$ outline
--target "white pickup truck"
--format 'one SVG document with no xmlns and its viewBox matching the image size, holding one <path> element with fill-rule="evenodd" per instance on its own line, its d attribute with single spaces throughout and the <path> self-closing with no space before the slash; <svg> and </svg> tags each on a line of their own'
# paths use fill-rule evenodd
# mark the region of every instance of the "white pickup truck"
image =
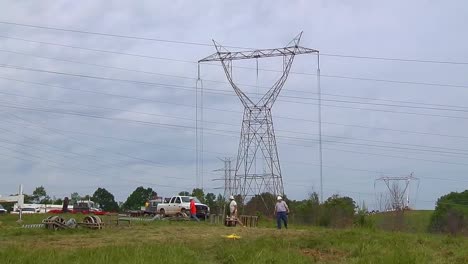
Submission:
<svg viewBox="0 0 468 264">
<path fill-rule="evenodd" d="M 172 216 L 176 215 L 180 213 L 186 213 L 188 216 L 190 213 L 190 199 L 193 198 L 195 199 L 195 204 L 197 211 L 197 217 L 202 218 L 208 218 L 210 210 L 208 206 L 200 202 L 196 197 L 184 196 L 174 196 L 169 199 L 165 199 L 164 203 L 159 203 L 157 206 L 157 212 L 159 212 L 161 216 Z"/>
</svg>

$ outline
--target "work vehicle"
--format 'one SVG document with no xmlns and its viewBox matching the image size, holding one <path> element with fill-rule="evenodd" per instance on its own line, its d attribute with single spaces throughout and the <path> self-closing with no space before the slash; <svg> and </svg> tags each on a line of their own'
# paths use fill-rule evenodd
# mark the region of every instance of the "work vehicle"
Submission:
<svg viewBox="0 0 468 264">
<path fill-rule="evenodd" d="M 198 218 L 208 218 L 209 216 L 210 208 L 206 205 L 201 203 L 196 197 L 184 196 L 174 196 L 168 200 L 165 199 L 165 201 L 157 205 L 157 210 L 161 216 L 174 216 L 182 214 L 190 215 L 190 199 L 193 198 L 195 199 L 195 205 L 197 210 L 196 214 Z"/>
<path fill-rule="evenodd" d="M 22 207 L 21 210 L 22 214 L 33 214 L 40 213 L 40 208 L 36 207 Z M 18 208 L 17 208 L 13 211 L 11 211 L 11 214 L 19 214 L 20 209 Z"/>
<path fill-rule="evenodd" d="M 7 211 L 1 204 L 0 206 L 0 214 L 6 214 L 7 212 Z"/>
<path fill-rule="evenodd" d="M 133 217 L 150 216 L 154 216 L 159 213 L 158 212 L 157 205 L 163 202 L 163 198 L 161 197 L 154 197 L 154 199 L 152 199 L 146 202 L 145 205 L 140 208 L 140 210 L 134 210 L 126 212 L 131 216 Z"/>
<path fill-rule="evenodd" d="M 101 209 L 97 208 L 100 206 L 91 201 L 85 201 L 81 200 L 83 201 L 78 201 L 73 204 L 73 212 L 76 213 L 80 212 L 85 214 L 90 213 L 97 213 L 101 212 Z"/>
</svg>

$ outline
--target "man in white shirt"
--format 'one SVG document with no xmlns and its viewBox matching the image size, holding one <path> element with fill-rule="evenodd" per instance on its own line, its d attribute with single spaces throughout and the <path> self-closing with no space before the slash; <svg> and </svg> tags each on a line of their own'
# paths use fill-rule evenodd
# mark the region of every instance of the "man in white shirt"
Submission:
<svg viewBox="0 0 468 264">
<path fill-rule="evenodd" d="M 281 196 L 278 196 L 277 198 L 277 202 L 275 206 L 275 210 L 274 212 L 276 216 L 277 220 L 277 228 L 280 229 L 281 229 L 281 221 L 285 222 L 284 223 L 285 228 L 287 229 L 287 216 L 289 213 L 289 208 L 286 203 L 286 202 L 283 201 Z"/>
<path fill-rule="evenodd" d="M 237 219 L 237 205 L 236 201 L 235 201 L 233 196 L 231 194 L 230 198 L 230 202 L 229 206 L 230 212 L 230 218 L 233 219 Z"/>
</svg>

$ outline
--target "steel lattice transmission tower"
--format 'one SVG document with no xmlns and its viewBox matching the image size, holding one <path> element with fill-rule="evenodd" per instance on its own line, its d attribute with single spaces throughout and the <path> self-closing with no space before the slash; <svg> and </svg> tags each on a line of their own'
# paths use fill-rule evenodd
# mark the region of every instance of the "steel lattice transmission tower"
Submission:
<svg viewBox="0 0 468 264">
<path fill-rule="evenodd" d="M 216 171 L 220 171 L 224 172 L 224 177 L 220 179 L 213 179 L 213 181 L 221 180 L 224 181 L 224 189 L 223 198 L 227 200 L 228 200 L 229 196 L 237 194 L 236 191 L 236 187 L 237 185 L 232 174 L 233 171 L 235 171 L 232 167 L 232 163 L 233 159 L 228 157 L 222 159 L 218 158 L 224 163 L 224 168 L 215 170 Z"/>
<path fill-rule="evenodd" d="M 284 195 L 283 182 L 275 135 L 271 110 L 280 92 L 288 77 L 295 56 L 301 54 L 309 54 L 313 53 L 318 54 L 317 50 L 306 48 L 299 46 L 302 34 L 302 32 L 285 47 L 272 49 L 251 50 L 234 52 L 229 51 L 213 40 L 217 52 L 199 61 L 199 63 L 203 62 L 220 61 L 223 67 L 227 78 L 244 107 L 242 126 L 235 171 L 236 194 L 241 194 L 244 200 L 248 196 L 252 196 L 267 192 L 277 195 Z M 283 68 L 282 75 L 264 95 L 256 102 L 246 94 L 233 80 L 232 71 L 233 61 L 238 60 L 268 58 L 271 57 L 283 57 Z M 262 159 L 264 163 L 264 171 L 258 174 L 255 169 L 255 164 L 258 157 Z"/>
<path fill-rule="evenodd" d="M 378 181 L 383 181 L 387 187 L 390 195 L 392 209 L 397 210 L 401 210 L 405 208 L 409 208 L 410 202 L 410 183 L 413 179 L 413 181 L 418 181 L 419 186 L 419 178 L 413 176 L 412 172 L 409 176 L 398 176 L 394 177 L 390 176 L 383 176 L 375 180 Z M 402 189 L 398 183 L 403 182 L 403 187 Z M 406 195 L 406 200 L 405 198 Z"/>
</svg>

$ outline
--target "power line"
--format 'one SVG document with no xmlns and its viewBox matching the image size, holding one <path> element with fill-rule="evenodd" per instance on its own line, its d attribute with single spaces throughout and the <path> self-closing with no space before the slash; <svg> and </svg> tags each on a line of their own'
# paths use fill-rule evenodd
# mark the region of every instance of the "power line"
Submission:
<svg viewBox="0 0 468 264">
<path fill-rule="evenodd" d="M 47 42 L 31 40 L 0 35 L 0 38 L 12 39 L 15 40 L 28 42 L 41 44 L 57 46 L 90 51 L 97 52 L 112 54 L 129 56 L 142 58 L 153 59 L 186 63 L 196 64 L 199 62 L 193 61 L 185 60 L 163 57 L 157 57 L 148 55 L 128 53 L 113 51 L 99 49 L 85 48 L 76 46 Z M 421 82 L 411 81 L 405 81 L 384 79 L 368 78 L 347 76 L 333 75 L 321 74 L 322 77 L 355 80 L 364 81 L 383 82 L 401 84 L 421 85 L 430 86 L 446 87 L 459 88 L 468 88 L 468 85 L 461 85 L 438 83 Z M 315 76 L 315 73 L 299 72 L 291 71 L 290 74 L 302 75 L 309 76 Z M 253 70 L 257 70 L 257 68 L 251 67 L 237 66 L 233 66 L 233 68 Z M 266 69 L 258 68 L 259 71 L 272 72 L 280 73 L 280 70 Z M 210 63 L 204 63 L 204 65 L 214 66 L 219 67 L 219 65 Z"/>
<path fill-rule="evenodd" d="M 464 163 L 446 162 L 447 161 L 434 160 L 424 159 L 409 157 L 397 156 L 385 154 L 377 153 L 373 153 L 357 151 L 348 150 L 329 148 L 325 148 L 323 149 L 338 151 L 343 152 L 347 152 L 359 154 L 371 155 L 388 157 L 404 159 L 409 159 L 422 161 L 447 164 L 457 165 L 468 166 L 468 164 Z"/>
<path fill-rule="evenodd" d="M 86 63 L 70 60 L 46 57 L 42 56 L 18 52 L 4 50 L 0 50 L 0 52 L 6 52 L 45 59 L 55 60 L 78 64 L 113 69 L 148 74 L 177 78 L 196 80 L 196 78 L 185 76 L 165 74 L 131 69 L 126 68 L 109 66 L 96 64 Z M 385 104 L 379 103 L 359 102 L 340 100 L 324 99 L 320 99 L 324 101 L 338 102 L 345 103 L 366 104 L 371 105 L 386 106 L 397 107 L 412 108 L 434 110 L 452 111 L 459 112 L 468 112 L 467 110 L 444 108 L 429 107 L 398 105 Z M 458 106 L 439 104 L 433 104 L 409 101 L 391 100 L 375 98 L 341 95 L 336 94 L 322 93 L 322 95 L 329 96 L 349 98 L 372 100 L 395 102 L 400 103 L 413 104 L 417 104 L 431 106 L 431 105 L 438 106 L 457 108 L 468 109 L 468 107 Z M 319 100 L 316 98 L 293 96 L 282 95 L 282 97 L 301 99 Z M 287 89 L 286 91 L 316 94 L 315 92 L 295 90 L 291 89 Z M 210 82 L 223 83 L 227 83 L 227 82 L 211 80 L 204 79 L 204 81 Z M 253 86 L 255 85 L 242 84 L 238 85 L 245 86 Z M 267 88 L 271 87 L 262 86 L 260 87 Z"/>
<path fill-rule="evenodd" d="M 151 164 L 152 166 L 163 167 L 168 167 L 170 166 L 159 163 L 156 163 L 152 161 L 136 157 L 129 155 L 124 155 L 118 152 L 112 152 L 99 147 L 94 146 L 93 149 L 108 152 L 115 154 L 115 155 L 124 156 L 127 158 L 135 159 L 136 160 L 145 162 L 147 164 Z M 64 135 L 59 132 L 57 132 L 57 129 L 53 129 L 36 124 L 34 124 L 34 125 L 46 130 L 51 131 L 58 134 Z M 11 144 L 19 145 L 27 147 L 34 148 L 34 147 L 23 144 L 10 141 L 6 140 L 2 140 L 5 142 L 9 142 Z M 17 119 L 33 124 L 34 123 L 18 116 L 14 115 Z M 182 180 L 188 180 L 190 179 L 178 177 L 168 176 L 168 178 L 172 178 Z M 76 141 L 82 146 L 87 144 L 79 140 Z M 67 151 L 67 153 L 71 153 L 80 155 L 80 156 L 85 154 L 78 153 L 74 153 L 70 151 Z M 107 167 L 121 167 L 116 164 L 110 164 L 112 165 Z M 69 140 L 75 138 L 68 136 L 65 137 Z M 50 153 L 50 151 L 40 150 L 41 151 L 46 153 Z M 37 158 L 42 158 L 39 156 L 34 156 Z M 62 157 L 66 157 L 65 155 L 61 155 Z M 6 129 L 0 128 L 4 131 Z M 63 152 L 65 151 L 60 151 Z"/>
<path fill-rule="evenodd" d="M 154 38 L 135 36 L 90 31 L 83 30 L 69 29 L 56 27 L 35 25 L 31 24 L 13 22 L 5 21 L 0 21 L 0 24 L 19 26 L 25 27 L 59 31 L 102 36 L 120 38 L 140 40 L 167 43 L 200 46 L 213 47 L 213 44 L 200 42 L 186 41 L 173 40 L 158 38 Z M 321 53 L 322 56 L 338 57 L 342 58 L 365 59 L 389 61 L 412 62 L 422 63 L 443 64 L 464 65 L 468 65 L 468 62 L 451 61 L 433 60 L 412 59 L 402 58 L 379 57 L 373 56 L 367 56 L 349 55 L 343 54 Z M 238 49 L 244 49 L 251 50 L 255 48 L 225 45 L 224 47 Z"/>
<path fill-rule="evenodd" d="M 338 54 L 322 53 L 319 55 L 324 56 L 334 57 L 347 58 L 361 59 L 374 60 L 395 61 L 404 62 L 408 62 L 427 63 L 442 64 L 463 65 L 468 65 L 468 62 L 457 61 L 453 61 L 431 60 L 414 59 L 398 58 L 384 57 L 368 56 L 364 56 L 350 55 Z"/>
<path fill-rule="evenodd" d="M 11 65 L 4 64 L 0 64 L 0 67 L 11 68 L 21 70 L 31 71 L 54 74 L 71 76 L 75 77 L 96 79 L 110 81 L 127 82 L 140 84 L 144 85 L 159 86 L 175 88 L 185 90 L 192 90 L 196 87 L 187 86 L 175 85 L 163 83 L 157 83 L 123 79 L 111 78 L 81 74 L 77 74 L 54 71 L 22 67 Z M 323 99 L 321 100 L 326 101 L 344 103 L 364 104 L 382 106 L 389 106 L 398 107 L 413 108 L 433 110 L 455 111 L 458 112 L 468 112 L 468 110 L 455 109 L 441 108 L 433 108 L 416 106 L 412 106 L 396 105 L 375 103 L 361 102 L 349 101 L 343 100 Z M 443 115 L 423 114 L 419 113 L 403 112 L 394 112 L 399 113 L 421 115 L 455 118 L 460 118 L 464 119 L 463 117 L 447 116 Z M 236 96 L 229 90 L 214 90 L 217 91 L 222 91 L 229 92 L 229 94 L 224 93 L 212 92 L 208 91 L 214 89 L 208 89 L 204 88 L 210 93 L 224 95 Z M 292 96 L 281 96 L 283 97 L 299 99 L 308 99 L 319 100 L 314 98 Z M 309 103 L 303 102 L 291 101 L 281 100 L 287 102 L 307 104 Z M 364 109 L 365 110 L 390 112 L 386 110 L 368 109 Z M 338 106 L 340 107 L 364 110 L 361 108 L 354 108 L 350 107 Z M 324 105 L 326 106 L 335 107 L 339 107 L 333 105 Z"/>
<path fill-rule="evenodd" d="M 94 52 L 98 52 L 110 54 L 122 55 L 142 58 L 153 59 L 161 60 L 178 62 L 195 64 L 196 62 L 192 61 L 175 59 L 171 58 L 158 57 L 154 56 L 139 54 L 128 53 L 122 52 L 99 49 L 87 48 L 70 45 L 47 42 L 31 40 L 6 36 L 0 35 L 0 38 L 9 39 L 34 43 L 40 44 L 57 46 L 75 49 L 85 50 Z"/>
<path fill-rule="evenodd" d="M 82 171 L 80 172 L 90 175 L 88 176 L 98 177 L 91 171 L 89 171 L 85 169 L 73 167 L 67 166 L 69 167 L 64 167 L 62 164 L 57 162 L 53 160 L 48 159 L 42 156 L 38 156 L 27 152 L 24 152 L 14 149 L 0 145 L 0 148 L 12 151 L 18 153 L 22 155 L 28 156 L 41 160 L 46 161 L 56 165 L 47 165 L 57 168 L 62 169 L 66 168 L 72 171 Z M 11 157 L 25 161 L 33 162 L 35 161 L 16 157 L 17 156 L 6 155 L 2 153 L 0 155 L 4 156 L 8 156 Z"/>
<path fill-rule="evenodd" d="M 454 105 L 443 104 L 427 103 L 414 101 L 398 100 L 384 99 L 380 98 L 370 97 L 354 96 L 338 94 L 322 93 L 322 95 L 329 96 L 338 97 L 351 98 L 356 99 L 371 100 L 389 102 L 399 103 L 410 104 L 415 104 L 431 106 L 449 107 L 453 108 L 468 109 L 468 107 L 464 106 Z"/>
<path fill-rule="evenodd" d="M 402 143 L 398 142 L 390 141 L 374 140 L 359 138 L 352 137 L 348 137 L 329 135 L 324 135 L 327 137 L 339 138 L 346 139 L 362 141 L 371 142 L 383 143 L 390 144 L 407 146 L 411 146 L 427 148 L 441 149 L 457 151 L 467 152 L 468 150 L 464 149 L 456 148 L 451 148 L 436 146 L 432 146 L 417 144 Z"/>
<path fill-rule="evenodd" d="M 154 145 L 159 147 L 172 148 L 176 148 L 190 150 L 195 151 L 195 149 L 193 148 L 184 147 L 171 145 L 162 145 L 147 141 L 143 141 L 131 139 L 114 137 L 75 131 L 56 129 L 55 127 L 54 130 L 58 130 L 62 132 L 67 133 L 83 135 L 93 137 L 103 138 L 110 139 L 116 141 L 120 141 L 129 142 L 147 145 Z M 346 167 L 337 166 L 323 165 L 325 167 L 346 170 L 352 170 L 357 171 L 368 172 L 374 174 L 388 174 L 381 171 L 377 171 L 362 169 Z M 282 160 L 286 163 L 310 165 L 319 166 L 319 164 L 309 163 L 311 162 L 287 161 Z M 421 179 L 432 179 L 454 181 L 464 181 L 464 180 L 444 178 L 430 177 L 424 177 Z M 230 155 L 227 153 L 208 151 L 204 150 L 205 153 L 211 153 L 217 155 L 226 155 L 224 156 Z"/>
<path fill-rule="evenodd" d="M 15 105 L 8 105 L 0 104 L 0 107 L 19 109 L 31 111 L 35 111 L 58 114 L 71 115 L 83 117 L 95 118 L 108 120 L 130 122 L 138 123 L 146 125 L 153 125 L 170 128 L 175 128 L 194 129 L 194 127 L 187 125 L 174 124 L 155 122 L 135 120 L 133 119 L 118 118 L 108 117 L 98 115 L 75 112 L 60 111 L 47 109 L 35 108 L 21 106 Z M 453 152 L 449 151 L 419 149 L 399 147 L 393 146 L 387 146 L 367 144 L 356 143 L 348 142 L 342 142 L 326 140 L 324 142 L 340 144 L 356 145 L 376 147 L 397 149 L 404 150 L 413 150 L 434 153 L 452 154 L 459 155 L 468 155 L 468 153 Z M 285 136 L 279 136 L 279 137 L 291 139 L 305 141 L 303 140 L 311 141 L 309 140 L 316 141 L 315 139 L 295 137 Z M 237 131 L 208 128 L 206 129 L 209 130 L 219 132 L 231 132 L 237 133 Z M 293 131 L 290 132 L 294 133 Z"/>
<path fill-rule="evenodd" d="M 121 95 L 117 94 L 100 92 L 94 90 L 90 90 L 76 89 L 36 82 L 32 82 L 16 79 L 0 77 L 2 79 L 25 83 L 30 84 L 51 87 L 56 88 L 73 90 L 83 92 L 93 93 L 102 95 L 119 97 L 123 98 L 161 103 L 177 105 L 189 107 L 195 107 L 191 105 L 169 102 L 137 97 Z M 325 124 L 354 127 L 368 129 L 386 130 L 404 133 L 410 133 L 424 135 L 430 135 L 446 137 L 457 138 L 468 139 L 468 137 L 455 135 L 440 134 L 424 132 L 413 131 L 393 129 L 388 128 L 374 127 L 365 126 L 349 124 L 345 124 L 329 122 L 322 122 Z M 282 116 L 277 116 L 277 118 L 294 120 L 299 121 L 308 122 L 312 122 L 314 123 L 318 121 L 305 119 L 288 117 Z M 214 108 L 204 108 L 215 111 L 219 111 L 237 113 L 243 113 L 239 111 Z"/>
<path fill-rule="evenodd" d="M 379 109 L 365 108 L 348 106 L 338 105 L 334 105 L 322 104 L 322 106 L 337 108 L 344 108 L 357 110 L 361 110 L 372 111 L 389 113 L 400 114 L 415 115 L 426 116 L 439 117 L 457 119 L 468 119 L 468 117 L 460 116 L 456 116 L 442 115 L 436 114 L 420 113 L 416 112 L 398 111 L 391 110 Z"/>
<path fill-rule="evenodd" d="M 167 104 L 189 107 L 195 107 L 194 105 L 190 105 L 186 104 L 170 102 L 140 97 L 130 96 L 118 94 L 97 91 L 95 90 L 89 90 L 77 88 L 73 88 L 43 83 L 38 82 L 34 82 L 28 81 L 5 77 L 0 76 L 0 80 L 1 79 L 30 84 L 61 89 L 83 92 L 116 97 L 128 99 L 144 101 Z M 421 135 L 436 136 L 452 138 L 468 139 L 468 136 L 454 135 L 416 131 L 398 129 L 378 127 L 367 126 L 352 124 L 345 124 L 333 122 L 322 121 L 323 124 L 335 125 L 342 126 L 353 127 L 365 129 L 382 130 L 404 133 Z M 298 121 L 307 122 L 317 123 L 318 121 L 300 118 L 296 118 L 284 116 L 276 116 L 276 118 L 286 119 Z M 242 112 L 233 110 L 216 108 L 204 107 L 205 109 L 209 110 L 226 112 L 235 113 L 242 113 Z"/>
<path fill-rule="evenodd" d="M 162 164 L 149 160 L 129 155 L 129 154 L 117 152 L 112 152 L 105 150 L 115 155 L 121 156 L 132 159 L 145 162 L 153 165 L 154 166 L 162 166 Z M 25 122 L 31 123 L 32 122 L 28 120 L 11 113 L 7 113 L 14 118 L 21 120 Z M 42 125 L 37 125 L 36 123 L 36 126 L 38 126 L 49 131 L 51 131 L 54 133 L 61 134 L 63 137 L 64 135 L 57 131 L 53 129 L 48 128 Z M 82 146 L 87 144 L 82 144 L 84 143 L 79 140 L 68 136 L 66 140 L 71 140 L 76 142 L 80 144 Z M 94 149 L 104 149 L 94 145 L 90 148 Z"/>
<path fill-rule="evenodd" d="M 67 130 L 63 130 L 54 128 L 53 130 L 55 131 L 57 130 L 66 133 L 78 134 L 83 135 L 94 137 L 104 138 L 109 139 L 120 141 L 130 142 L 135 143 L 149 145 L 154 145 L 159 147 L 172 148 L 176 148 L 190 150 L 196 151 L 195 150 L 194 148 L 183 147 L 170 145 L 165 145 L 157 144 L 152 142 L 135 140 L 106 136 L 87 133 Z M 209 151 L 203 151 L 206 153 L 212 153 L 218 155 L 229 155 L 226 153 L 217 152 Z M 310 163 L 308 163 L 294 162 L 290 161 L 285 163 L 305 164 L 310 165 Z M 358 170 L 358 169 L 347 168 L 343 168 L 341 169 L 352 170 Z M 360 172 L 361 171 L 371 172 L 373 171 L 359 169 Z M 15 122 L 7 121 L 3 120 L 2 122 L 13 123 Z M 337 167 L 329 166 L 328 167 L 335 168 L 339 168 L 341 167 Z M 75 154 L 79 155 L 83 155 L 84 154 L 78 153 Z M 90 155 L 93 157 L 97 157 L 98 156 Z M 1 130 L 5 130 L 6 129 L 0 128 Z M 8 130 L 12 133 L 14 131 Z M 16 134 L 17 135 L 23 136 L 24 135 Z M 51 145 L 47 145 L 51 147 L 53 146 Z M 378 173 L 382 173 L 380 172 L 375 172 Z M 27 128 L 30 129 L 30 127 Z"/>
<path fill-rule="evenodd" d="M 124 35 L 96 32 L 80 30 L 68 29 L 54 27 L 42 26 L 35 25 L 29 24 L 17 23 L 4 21 L 0 21 L 0 24 L 5 24 L 19 26 L 44 29 L 51 30 L 69 32 L 96 35 L 101 36 L 121 38 L 141 40 L 167 43 L 192 45 L 213 47 L 213 44 L 196 42 L 183 41 L 171 40 L 156 38 L 141 37 L 135 36 Z M 246 48 L 230 46 L 225 47 L 237 48 L 248 49 Z"/>
<path fill-rule="evenodd" d="M 51 99 L 47 99 L 35 97 L 20 95 L 16 94 L 6 93 L 0 91 L 0 94 L 10 95 L 15 96 L 33 99 L 36 100 L 42 100 L 69 104 L 88 107 L 93 108 L 109 110 L 113 110 L 125 112 L 141 114 L 162 117 L 178 119 L 194 121 L 192 118 L 173 116 L 157 114 L 144 112 L 125 110 L 126 109 L 104 107 L 77 103 L 67 101 Z M 433 148 L 453 150 L 460 151 L 468 151 L 466 150 L 458 149 L 441 147 L 437 147 L 421 145 L 409 144 L 404 144 L 396 142 L 381 141 L 375 140 L 364 139 L 349 137 L 345 137 L 326 135 L 324 136 L 339 138 L 357 140 L 375 142 L 392 144 L 407 145 L 420 147 Z M 224 125 L 237 126 L 236 124 L 223 123 L 219 122 L 204 120 L 204 122 L 209 123 L 220 124 Z M 307 133 L 294 131 L 282 130 L 276 130 L 280 132 L 282 131 L 291 133 L 298 134 L 312 135 L 311 133 Z"/>
<path fill-rule="evenodd" d="M 169 77 L 175 78 L 179 78 L 193 80 L 198 80 L 192 77 L 161 73 L 145 71 L 120 67 L 90 63 L 81 62 L 73 60 L 64 59 L 49 57 L 26 53 L 14 51 L 4 50 L 0 49 L 0 52 L 4 52 L 16 54 L 44 59 L 54 60 L 71 63 L 104 68 L 126 71 L 147 74 Z M 411 101 L 393 100 L 377 98 L 356 96 L 351 96 L 347 95 L 326 93 L 320 93 L 323 95 L 328 96 L 349 98 L 380 101 L 400 103 L 411 104 L 415 104 L 431 106 L 435 106 L 448 107 L 455 108 L 468 109 L 468 107 L 443 104 L 439 104 L 427 103 Z M 290 89 L 285 89 L 285 91 L 312 94 L 318 94 L 315 92 L 298 90 Z M 202 80 L 206 82 L 210 82 L 228 84 L 228 82 L 214 80 L 204 79 Z M 257 87 L 258 85 L 240 84 L 238 85 L 242 86 Z M 271 88 L 266 86 L 258 86 L 262 88 Z"/>
<path fill-rule="evenodd" d="M 325 122 L 325 121 L 321 123 L 342 126 L 346 126 L 359 128 L 368 129 L 383 130 L 397 132 L 402 133 L 406 133 L 420 135 L 436 136 L 452 138 L 468 139 L 468 136 L 453 135 L 436 133 L 425 132 L 419 131 L 415 131 L 398 129 L 375 127 L 365 126 L 353 124 L 344 124 L 332 122 Z M 310 121 L 308 122 L 312 122 L 314 121 Z"/>
<path fill-rule="evenodd" d="M 123 95 L 111 93 L 101 92 L 94 90 L 88 90 L 76 88 L 71 88 L 62 86 L 46 84 L 44 83 L 26 81 L 12 78 L 0 77 L 0 79 L 8 80 L 18 82 L 61 89 L 65 89 L 75 91 L 97 94 L 122 98 L 136 100 L 144 101 L 167 104 L 183 106 L 188 107 L 196 107 L 192 105 L 163 101 L 151 99 L 147 98 Z M 331 122 L 325 122 L 324 120 L 323 124 L 324 124 L 353 127 L 365 129 L 382 130 L 404 133 L 414 134 L 421 135 L 436 136 L 452 138 L 468 139 L 468 136 L 454 135 L 416 131 L 388 128 L 367 126 L 351 124 L 346 124 Z M 276 116 L 276 118 L 286 119 L 299 121 L 304 122 L 310 122 L 315 123 L 319 121 L 300 118 L 296 118 L 284 116 Z M 215 108 L 205 107 L 205 109 L 216 111 L 226 112 L 233 113 L 241 113 L 243 112 L 231 110 Z"/>
<path fill-rule="evenodd" d="M 444 180 L 455 181 L 461 181 L 459 180 L 452 179 L 440 178 L 435 178 L 433 177 L 432 179 Z M 327 165 L 324 167 L 331 167 L 336 168 L 338 167 L 328 166 Z M 345 169 L 351 169 L 353 168 L 342 168 Z M 359 170 L 361 169 L 352 169 L 354 170 Z M 362 171 L 367 171 L 369 170 L 360 170 Z M 425 177 L 429 179 L 432 177 Z M 146 141 L 145 144 L 147 143 Z M 185 179 L 187 178 L 182 178 Z M 140 143 L 142 143 L 141 141 Z M 366 154 L 368 154 L 367 152 Z M 372 154 L 374 154 L 373 152 Z M 375 155 L 377 155 L 376 153 Z M 371 170 L 370 172 L 372 172 Z"/>
<path fill-rule="evenodd" d="M 412 113 L 410 114 L 414 114 L 416 113 Z"/>
<path fill-rule="evenodd" d="M 102 160 L 100 156 L 93 155 L 85 153 L 79 153 L 68 150 L 63 150 L 53 145 L 42 143 L 41 144 L 55 149 L 55 151 L 63 153 L 70 154 L 80 157 L 85 156 L 91 157 L 93 162 L 98 162 L 102 164 L 106 164 L 107 167 L 101 166 L 103 168 L 111 168 L 115 167 L 116 168 L 126 165 L 120 162 L 118 163 L 112 163 L 105 161 Z M 0 138 L 0 142 L 4 142 L 8 144 L 11 144 L 25 147 L 33 149 L 37 149 L 39 151 L 46 153 L 50 153 L 52 152 L 33 146 L 11 141 L 6 139 Z M 0 130 L 8 131 L 9 132 L 17 136 L 18 135 L 25 138 L 30 139 L 34 139 L 17 133 L 11 130 L 6 129 L 4 128 L 0 128 Z M 186 178 L 174 177 L 175 179 L 186 180 L 192 180 Z M 67 157 L 68 159 L 68 156 L 62 154 L 61 157 Z M 31 129 L 30 127 L 27 128 Z M 167 167 L 169 166 L 164 166 Z"/>
<path fill-rule="evenodd" d="M 193 119 L 181 117 L 176 117 L 161 115 L 155 115 L 158 116 L 162 116 L 166 117 L 182 119 L 189 120 L 193 120 Z M 54 111 L 46 109 L 31 109 L 34 110 L 39 111 L 54 112 Z M 443 153 L 450 153 L 455 154 L 459 154 L 461 153 L 446 152 L 441 152 Z M 138 112 L 141 114 L 148 114 L 150 113 L 146 113 Z M 295 133 L 297 132 L 291 131 L 285 131 L 288 132 Z M 416 149 L 419 151 L 429 151 L 427 150 L 422 150 Z M 74 113 L 74 114 L 83 115 L 83 114 L 78 113 Z M 94 116 L 92 117 L 99 118 L 103 118 L 101 117 Z M 346 143 L 349 144 L 358 144 L 356 143 Z M 216 123 L 221 124 L 218 122 L 213 122 L 211 123 Z M 377 146 L 380 147 L 388 147 L 386 146 Z M 435 152 L 440 152 L 442 151 L 432 151 Z M 7 106 L 3 105 L 6 107 L 10 107 L 12 106 Z M 373 145 L 366 144 L 366 145 L 371 146 Z M 119 109 L 112 109 L 115 110 L 121 110 Z M 225 124 L 228 125 L 233 125 L 231 124 Z M 339 143 L 342 144 L 346 144 L 344 143 Z M 355 138 L 351 138 L 349 139 L 353 139 Z M 123 110 L 121 111 L 126 111 L 124 110 Z M 395 143 L 393 142 L 392 142 L 390 143 Z M 394 146 L 393 148 L 395 148 Z M 407 149 L 406 147 L 405 149 Z"/>
<path fill-rule="evenodd" d="M 80 116 L 112 120 L 121 121 L 126 121 L 139 123 L 149 125 L 154 125 L 171 128 L 176 128 L 195 129 L 191 126 L 174 124 L 158 123 L 146 121 L 133 120 L 129 119 L 115 118 L 105 117 L 101 116 L 84 114 L 69 112 L 55 112 L 50 110 L 38 109 L 16 106 L 10 106 L 0 105 L 0 107 L 9 107 L 26 110 L 37 111 L 43 111 L 52 113 L 67 114 Z M 468 166 L 468 164 L 463 163 L 447 162 L 435 160 L 422 159 L 397 156 L 393 156 L 384 154 L 365 153 L 363 154 L 368 154 L 381 156 L 401 158 L 418 160 L 431 162 L 451 164 L 458 165 Z M 237 133 L 237 131 L 233 131 L 217 129 L 205 129 L 217 132 L 222 132 Z M 286 137 L 287 138 L 301 140 L 304 138 Z M 347 152 L 351 152 L 353 151 L 345 150 L 339 150 L 342 151 Z M 356 144 L 359 145 L 370 145 L 368 144 Z M 332 143 L 343 143 L 341 142 L 336 142 L 336 141 Z M 219 135 L 225 135 L 224 133 Z M 387 148 L 393 148 L 392 146 Z M 293 144 L 287 144 L 290 145 L 295 145 Z M 348 144 L 353 144 L 352 142 Z M 303 146 L 302 144 L 298 146 Z M 431 152 L 436 152 L 435 150 Z M 281 136 L 279 137 L 285 137 Z"/>
<path fill-rule="evenodd" d="M 109 81 L 114 81 L 128 83 L 133 83 L 143 85 L 155 86 L 162 87 L 170 87 L 175 89 L 188 90 L 192 91 L 195 87 L 158 83 L 140 81 L 124 79 L 112 78 L 97 76 L 81 74 L 77 74 L 54 71 L 22 67 L 15 66 L 3 64 L 0 64 L 0 67 L 22 70 L 62 75 L 84 78 L 88 78 Z M 449 118 L 462 119 L 468 119 L 467 117 L 430 114 L 398 111 L 377 109 L 361 108 L 356 107 L 342 106 L 322 104 L 323 106 L 363 110 L 383 112 L 404 114 L 417 115 L 429 116 Z M 203 88 L 208 93 L 223 95 L 236 96 L 232 93 L 221 93 L 209 91 L 214 89 L 212 89 Z M 296 101 L 282 100 L 278 100 L 278 101 L 294 103 L 317 105 L 314 103 L 300 102 Z M 371 103 L 360 103 L 363 104 L 373 104 Z M 400 106 L 403 107 L 412 107 L 410 106 Z M 227 92 L 231 92 L 232 91 L 223 90 Z M 287 97 L 286 95 L 281 97 Z M 460 111 L 465 111 L 463 110 L 457 110 Z"/>
<path fill-rule="evenodd" d="M 404 159 L 415 160 L 430 162 L 438 163 L 442 163 L 455 165 L 468 166 L 468 164 L 466 163 L 444 162 L 444 161 L 437 160 L 423 159 L 410 157 L 402 156 L 393 156 L 386 154 L 375 153 L 365 152 L 359 152 L 347 150 L 339 149 L 327 148 L 323 149 L 332 150 L 346 152 L 351 152 L 355 153 L 371 155 L 389 157 Z M 297 144 L 288 143 L 284 145 L 304 147 L 307 148 L 311 147 L 310 146 L 306 146 L 302 144 L 301 145 Z M 221 135 L 216 133 L 207 132 L 208 134 Z M 223 134 L 223 136 L 234 136 L 232 135 L 227 135 Z M 280 138 L 282 138 L 281 135 Z M 281 144 L 283 143 L 278 143 Z"/>
<path fill-rule="evenodd" d="M 38 58 L 43 59 L 52 60 L 70 63 L 83 65 L 103 68 L 119 70 L 138 73 L 154 75 L 169 77 L 188 79 L 192 80 L 196 80 L 196 78 L 183 76 L 174 75 L 154 72 L 150 71 L 145 71 L 134 69 L 127 68 L 123 67 L 118 67 L 114 66 L 83 62 L 74 60 L 58 58 L 50 57 L 39 55 L 27 53 L 8 50 L 0 49 L 0 52 L 15 54 L 25 56 Z M 222 81 L 206 80 L 204 79 L 204 81 L 216 82 L 223 83 L 227 83 Z"/>
</svg>

